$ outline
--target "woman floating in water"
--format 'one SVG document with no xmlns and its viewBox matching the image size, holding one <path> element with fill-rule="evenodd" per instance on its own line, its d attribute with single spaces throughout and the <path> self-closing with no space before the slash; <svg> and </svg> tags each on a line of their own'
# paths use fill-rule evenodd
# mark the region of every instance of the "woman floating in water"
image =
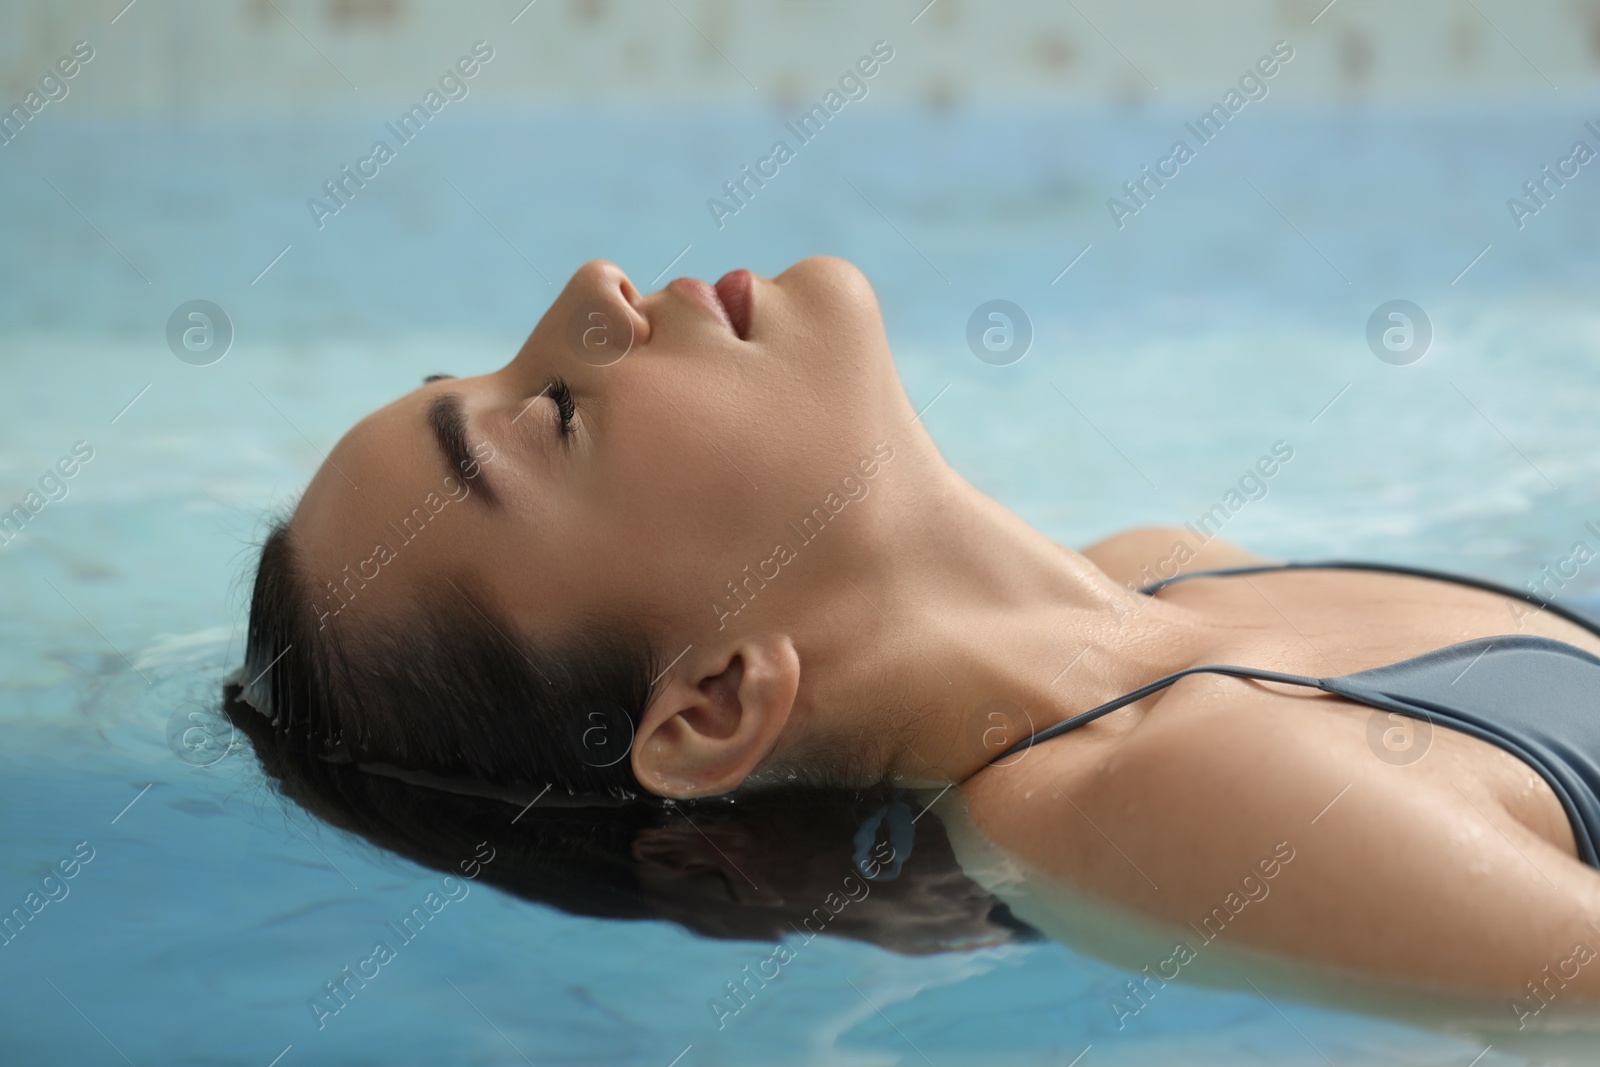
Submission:
<svg viewBox="0 0 1600 1067">
<path fill-rule="evenodd" d="M 709 876 L 723 899 L 805 914 L 815 901 L 769 889 L 784 876 L 782 817 L 743 846 L 750 872 L 700 831 L 804 789 L 926 788 L 959 851 L 1013 863 L 1035 911 L 1057 889 L 1175 932 L 1147 969 L 1146 995 L 1212 944 L 1408 984 L 1521 998 L 1530 1014 L 1554 997 L 1600 997 L 1600 964 L 1563 968 L 1577 945 L 1599 946 L 1600 633 L 1576 614 L 1512 590 L 1426 573 L 1352 565 L 1276 566 L 1184 529 L 1133 529 L 1076 552 L 1053 542 L 961 478 L 943 460 L 899 384 L 872 289 L 851 264 L 814 257 L 769 279 L 736 270 L 713 286 L 686 278 L 644 296 L 609 262 L 580 267 L 511 363 L 485 376 L 434 379 L 362 420 L 336 446 L 288 520 L 268 536 L 255 579 L 242 698 L 230 708 L 286 790 L 332 820 L 448 864 L 453 844 L 419 845 L 431 806 L 392 799 L 402 787 L 497 804 L 507 826 L 547 817 L 565 843 L 523 887 L 580 909 L 598 838 L 615 828 L 632 864 L 655 857 L 651 875 L 629 874 L 628 894 L 671 877 Z M 850 807 L 839 866 L 858 870 L 924 807 L 872 800 Z M 960 938 L 1002 940 L 1027 930 L 963 879 Z M 588 906 L 639 915 L 606 888 Z M 839 871 L 802 878 L 822 894 Z M 1157 560 L 1164 580 L 1139 585 Z M 752 936 L 782 936 L 763 919 Z"/>
</svg>

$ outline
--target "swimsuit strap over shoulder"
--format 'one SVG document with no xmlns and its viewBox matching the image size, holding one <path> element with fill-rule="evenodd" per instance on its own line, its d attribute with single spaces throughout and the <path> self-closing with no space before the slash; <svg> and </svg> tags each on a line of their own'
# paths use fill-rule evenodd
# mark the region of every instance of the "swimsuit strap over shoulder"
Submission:
<svg viewBox="0 0 1600 1067">
<path fill-rule="evenodd" d="M 1548 782 L 1570 818 L 1581 859 L 1600 868 L 1600 658 L 1566 642 L 1529 634 L 1509 634 L 1461 642 L 1392 664 L 1344 676 L 1321 678 L 1232 665 L 1203 665 L 1186 668 L 1039 731 L 994 757 L 993 764 L 1151 695 L 1190 675 L 1208 673 L 1308 687 L 1431 724 L 1440 723 L 1498 746 L 1532 766 Z M 1413 567 L 1336 561 L 1249 566 L 1179 575 L 1140 589 L 1147 595 L 1179 580 L 1303 569 L 1370 570 L 1443 580 L 1521 599 L 1600 635 L 1600 621 L 1527 592 L 1481 580 Z"/>
</svg>

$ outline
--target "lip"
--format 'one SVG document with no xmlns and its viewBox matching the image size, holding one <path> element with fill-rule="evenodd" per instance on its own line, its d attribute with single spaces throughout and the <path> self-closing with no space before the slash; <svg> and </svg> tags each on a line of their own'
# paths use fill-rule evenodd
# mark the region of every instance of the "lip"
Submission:
<svg viewBox="0 0 1600 1067">
<path fill-rule="evenodd" d="M 727 273 L 715 283 L 714 289 L 733 326 L 736 335 L 742 340 L 748 340 L 753 310 L 753 277 L 750 271 L 745 269 L 737 269 Z"/>
<path fill-rule="evenodd" d="M 696 278 L 682 277 L 672 280 L 667 287 L 697 303 L 731 330 L 742 340 L 748 339 L 753 307 L 753 277 L 748 270 L 739 269 L 727 273 L 713 285 Z"/>
</svg>

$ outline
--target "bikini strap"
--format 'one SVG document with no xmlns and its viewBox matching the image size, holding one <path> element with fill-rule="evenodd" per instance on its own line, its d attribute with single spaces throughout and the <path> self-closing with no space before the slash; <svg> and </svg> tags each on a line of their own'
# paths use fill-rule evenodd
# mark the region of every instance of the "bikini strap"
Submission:
<svg viewBox="0 0 1600 1067">
<path fill-rule="evenodd" d="M 1580 611 L 1566 607 L 1529 591 L 1518 589 L 1488 580 L 1409 565 L 1336 560 L 1254 565 L 1182 573 L 1147 584 L 1136 591 L 1148 596 L 1176 582 L 1203 577 L 1222 577 L 1290 570 L 1318 570 L 1323 569 L 1369 571 L 1440 580 L 1514 598 L 1577 624 L 1600 637 L 1600 621 Z"/>
<path fill-rule="evenodd" d="M 1490 581 L 1423 568 L 1404 565 L 1333 560 L 1329 561 L 1251 565 L 1179 574 L 1148 584 L 1137 591 L 1144 595 L 1150 595 L 1178 581 L 1204 577 L 1221 577 L 1288 570 L 1338 569 L 1380 572 L 1441 580 L 1519 599 L 1580 625 L 1600 636 L 1600 622 L 1527 591 L 1519 590 Z M 1261 669 L 1226 665 L 1204 665 L 1187 668 L 1167 675 L 1119 697 L 1040 730 L 1007 749 L 988 762 L 993 764 L 1159 691 L 1190 675 L 1206 673 L 1304 686 L 1337 693 L 1329 684 L 1339 679 L 1322 679 Z"/>
<path fill-rule="evenodd" d="M 1184 669 L 1165 676 L 1110 701 L 1040 730 L 1002 752 L 988 762 L 992 764 L 1030 748 L 1034 745 L 1061 735 L 1102 716 L 1142 699 L 1173 684 L 1184 677 L 1201 673 L 1212 673 L 1257 680 L 1278 682 L 1326 690 L 1325 680 L 1303 675 L 1283 673 L 1269 670 L 1227 665 L 1202 665 Z"/>
</svg>

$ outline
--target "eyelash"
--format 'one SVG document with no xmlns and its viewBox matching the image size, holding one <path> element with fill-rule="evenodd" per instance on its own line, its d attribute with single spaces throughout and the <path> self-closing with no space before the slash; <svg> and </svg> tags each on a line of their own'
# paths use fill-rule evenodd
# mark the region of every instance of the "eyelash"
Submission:
<svg viewBox="0 0 1600 1067">
<path fill-rule="evenodd" d="M 562 378 L 554 378 L 547 387 L 547 393 L 556 405 L 560 421 L 560 433 L 565 436 L 573 432 L 573 422 L 575 415 L 575 404 L 570 388 Z"/>
</svg>

